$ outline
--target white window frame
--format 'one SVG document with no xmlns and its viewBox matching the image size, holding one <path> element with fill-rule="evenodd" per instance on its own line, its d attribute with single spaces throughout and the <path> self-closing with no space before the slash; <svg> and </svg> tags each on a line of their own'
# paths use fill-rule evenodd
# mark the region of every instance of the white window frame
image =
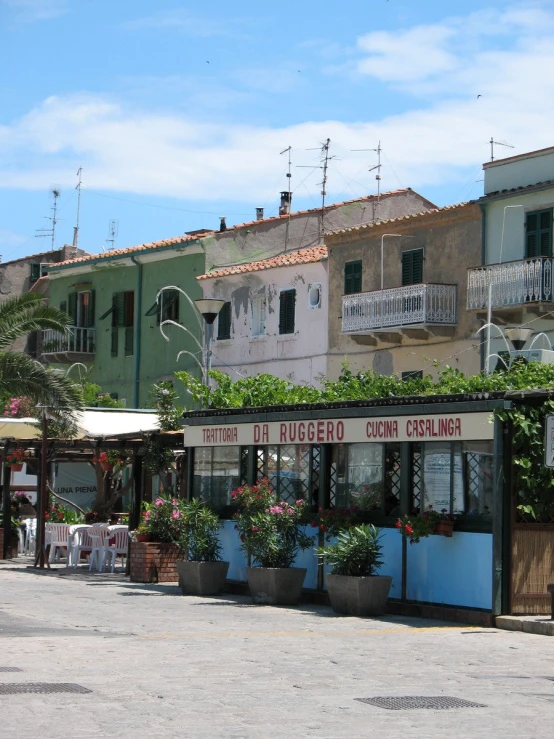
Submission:
<svg viewBox="0 0 554 739">
<path fill-rule="evenodd" d="M 308 309 L 312 310 L 319 309 L 322 303 L 322 285 L 318 282 L 308 284 L 308 294 L 307 298 L 308 305 Z M 319 298 L 317 304 L 313 305 L 311 303 L 310 296 L 312 289 L 317 289 L 319 292 Z"/>
<path fill-rule="evenodd" d="M 250 334 L 251 338 L 256 338 L 265 336 L 266 332 L 267 310 L 267 306 L 265 294 L 252 297 L 250 302 L 251 314 L 251 327 Z"/>
</svg>

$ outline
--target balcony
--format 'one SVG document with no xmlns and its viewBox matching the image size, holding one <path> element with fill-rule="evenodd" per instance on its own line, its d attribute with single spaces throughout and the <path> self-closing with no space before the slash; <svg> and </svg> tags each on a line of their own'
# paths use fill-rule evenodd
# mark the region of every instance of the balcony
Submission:
<svg viewBox="0 0 554 739">
<path fill-rule="evenodd" d="M 42 331 L 42 342 L 41 353 L 51 361 L 56 362 L 70 362 L 89 359 L 93 357 L 95 353 L 95 338 L 96 330 L 92 328 L 75 327 L 73 326 L 68 328 L 67 333 L 63 334 L 51 329 Z"/>
<path fill-rule="evenodd" d="M 491 304 L 495 312 L 495 320 L 504 314 L 507 320 L 517 320 L 524 307 L 541 312 L 543 303 L 551 304 L 554 300 L 552 285 L 553 259 L 549 257 L 538 257 L 469 269 L 468 282 L 467 309 L 486 313 L 489 299 L 489 285 L 491 289 Z M 551 310 L 550 306 L 543 310 Z"/>
<path fill-rule="evenodd" d="M 401 333 L 412 338 L 427 338 L 436 331 L 431 327 L 448 327 L 457 325 L 457 286 L 453 285 L 423 283 L 408 286 L 343 296 L 342 301 L 342 333 L 349 334 Z"/>
</svg>

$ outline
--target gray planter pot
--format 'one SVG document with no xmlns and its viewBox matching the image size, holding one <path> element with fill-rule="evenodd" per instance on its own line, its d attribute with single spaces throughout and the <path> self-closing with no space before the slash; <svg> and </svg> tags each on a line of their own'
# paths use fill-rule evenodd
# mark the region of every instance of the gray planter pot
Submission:
<svg viewBox="0 0 554 739">
<path fill-rule="evenodd" d="M 295 605 L 300 601 L 304 579 L 307 572 L 306 568 L 273 568 L 247 567 L 247 577 L 251 595 L 254 603 L 262 605 Z"/>
<path fill-rule="evenodd" d="M 332 608 L 335 612 L 340 614 L 361 617 L 384 615 L 389 592 L 393 577 L 387 576 L 354 577 L 328 574 L 325 578 Z"/>
<path fill-rule="evenodd" d="M 176 560 L 178 574 L 180 591 L 185 595 L 194 595 L 203 596 L 220 594 L 223 589 L 229 567 L 229 562 L 205 562 Z"/>
</svg>

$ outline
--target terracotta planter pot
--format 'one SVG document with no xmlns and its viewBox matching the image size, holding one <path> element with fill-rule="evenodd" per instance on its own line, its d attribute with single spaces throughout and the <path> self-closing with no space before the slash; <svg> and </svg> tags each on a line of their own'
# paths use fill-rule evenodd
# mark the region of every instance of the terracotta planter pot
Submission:
<svg viewBox="0 0 554 739">
<path fill-rule="evenodd" d="M 190 595 L 205 596 L 218 594 L 222 592 L 225 582 L 230 563 L 218 561 L 212 562 L 204 562 L 177 560 L 176 564 L 179 578 L 179 585 L 183 595 Z"/>
<path fill-rule="evenodd" d="M 392 582 L 392 577 L 386 576 L 353 577 L 329 574 L 325 578 L 332 608 L 337 613 L 345 615 L 361 617 L 379 616 L 385 613 L 388 596 Z"/>
<path fill-rule="evenodd" d="M 247 578 L 250 591 L 254 603 L 262 605 L 296 605 L 300 601 L 304 579 L 307 572 L 306 568 L 273 568 L 247 567 Z"/>
<path fill-rule="evenodd" d="M 134 539 L 138 542 L 150 542 L 152 539 L 152 535 L 149 533 L 145 533 L 141 534 L 137 534 Z"/>
<path fill-rule="evenodd" d="M 10 465 L 12 472 L 18 472 L 22 471 L 23 467 L 23 463 L 13 463 Z"/>
<path fill-rule="evenodd" d="M 450 537 L 453 535 L 454 521 L 447 519 L 440 519 L 436 524 L 434 529 L 434 533 L 440 535 Z"/>
<path fill-rule="evenodd" d="M 102 469 L 106 472 L 109 472 L 113 470 L 114 469 L 114 465 L 112 463 L 106 462 L 102 462 L 101 465 Z"/>
</svg>

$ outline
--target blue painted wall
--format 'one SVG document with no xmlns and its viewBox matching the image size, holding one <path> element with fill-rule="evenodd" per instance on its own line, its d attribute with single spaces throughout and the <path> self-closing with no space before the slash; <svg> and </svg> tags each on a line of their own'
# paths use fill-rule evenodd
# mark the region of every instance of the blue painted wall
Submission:
<svg viewBox="0 0 554 739">
<path fill-rule="evenodd" d="M 419 544 L 408 545 L 407 570 L 407 599 L 412 600 L 464 607 L 492 609 L 492 577 L 493 557 L 492 534 L 455 532 L 452 537 L 432 536 L 421 540 Z"/>
<path fill-rule="evenodd" d="M 409 600 L 488 610 L 492 608 L 492 534 L 455 532 L 453 537 L 431 536 L 414 545 L 408 545 L 407 570 L 407 596 Z M 382 529 L 383 558 L 384 563 L 378 574 L 389 575 L 393 578 L 390 597 L 400 599 L 402 586 L 402 538 L 396 529 Z M 240 541 L 233 521 L 225 521 L 221 530 L 222 558 L 230 563 L 228 578 L 246 582 L 246 557 L 240 550 Z M 317 588 L 317 558 L 313 547 L 298 554 L 295 566 L 308 568 L 303 587 L 313 589 Z M 308 526 L 306 530 L 310 536 L 315 532 Z"/>
</svg>

